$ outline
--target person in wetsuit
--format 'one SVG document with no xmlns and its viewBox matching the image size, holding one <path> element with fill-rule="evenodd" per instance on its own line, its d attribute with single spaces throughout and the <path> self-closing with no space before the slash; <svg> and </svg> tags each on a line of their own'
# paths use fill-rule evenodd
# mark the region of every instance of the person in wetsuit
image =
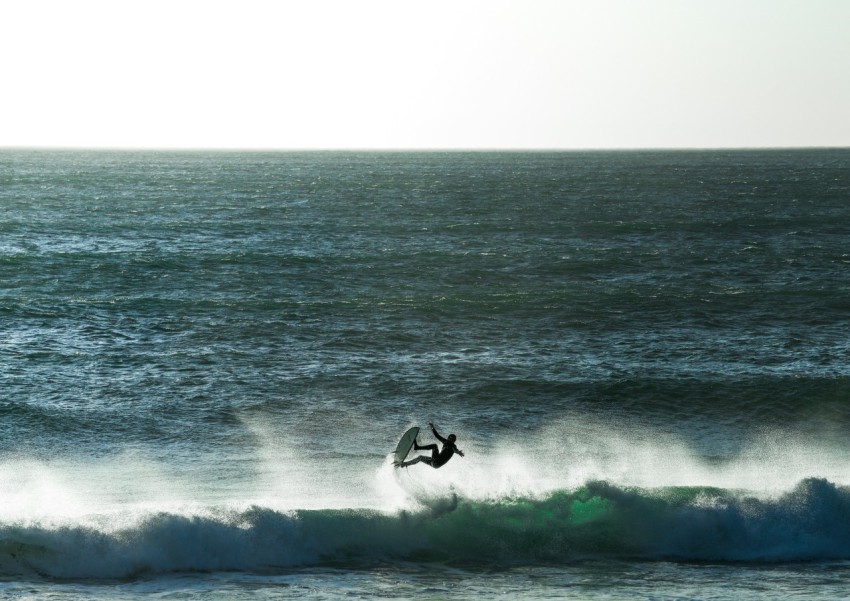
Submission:
<svg viewBox="0 0 850 601">
<path fill-rule="evenodd" d="M 446 464 L 456 452 L 459 456 L 463 457 L 464 453 L 455 446 L 456 436 L 451 433 L 447 438 L 443 438 L 437 431 L 432 421 L 429 425 L 433 434 L 443 445 L 441 450 L 434 444 L 419 446 L 416 440 L 414 440 L 414 450 L 431 450 L 431 456 L 421 455 L 411 460 L 399 464 L 399 467 L 406 467 L 420 462 L 425 463 L 436 469 Z"/>
</svg>

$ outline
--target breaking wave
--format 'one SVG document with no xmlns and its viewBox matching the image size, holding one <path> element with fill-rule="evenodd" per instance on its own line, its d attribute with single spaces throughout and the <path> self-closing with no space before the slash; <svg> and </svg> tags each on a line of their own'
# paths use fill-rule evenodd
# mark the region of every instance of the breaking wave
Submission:
<svg viewBox="0 0 850 601">
<path fill-rule="evenodd" d="M 422 501 L 418 510 L 387 512 L 369 509 L 332 509 L 283 511 L 257 506 L 234 509 L 206 509 L 193 513 L 151 512 L 132 518 L 89 520 L 60 523 L 0 523 L 0 578 L 13 576 L 79 579 L 109 579 L 161 573 L 233 570 L 250 572 L 324 565 L 355 567 L 387 562 L 441 562 L 463 564 L 559 564 L 592 559 L 628 559 L 736 562 L 779 562 L 850 558 L 850 489 L 823 479 L 804 479 L 789 491 L 764 498 L 734 490 L 703 487 L 629 488 L 601 481 L 588 483 L 576 489 L 554 491 L 543 496 L 473 500 L 454 495 Z"/>
</svg>

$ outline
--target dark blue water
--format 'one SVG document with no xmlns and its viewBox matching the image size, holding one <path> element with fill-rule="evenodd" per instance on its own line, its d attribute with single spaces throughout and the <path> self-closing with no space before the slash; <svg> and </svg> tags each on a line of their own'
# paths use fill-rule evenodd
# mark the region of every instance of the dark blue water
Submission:
<svg viewBox="0 0 850 601">
<path fill-rule="evenodd" d="M 186 153 L 0 151 L 0 587 L 71 596 L 162 594 L 343 597 L 347 594 L 479 598 L 520 590 L 524 596 L 790 598 L 802 591 L 829 599 L 848 584 L 850 488 L 850 361 L 850 150 L 563 153 Z M 466 453 L 436 472 L 423 465 L 394 471 L 386 457 L 405 428 L 434 420 Z"/>
</svg>

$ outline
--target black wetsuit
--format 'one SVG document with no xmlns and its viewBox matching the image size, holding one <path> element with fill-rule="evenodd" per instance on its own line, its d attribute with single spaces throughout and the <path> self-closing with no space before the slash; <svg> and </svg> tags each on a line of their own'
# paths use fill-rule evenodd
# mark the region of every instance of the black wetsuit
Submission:
<svg viewBox="0 0 850 601">
<path fill-rule="evenodd" d="M 435 444 L 420 446 L 414 441 L 414 450 L 431 450 L 431 457 L 424 456 L 420 456 L 408 462 L 402 463 L 400 467 L 405 467 L 420 462 L 426 463 L 434 468 L 438 468 L 446 464 L 453 456 L 457 450 L 456 446 L 451 442 L 439 435 L 433 425 L 431 429 L 433 434 L 443 445 L 442 450 Z"/>
</svg>

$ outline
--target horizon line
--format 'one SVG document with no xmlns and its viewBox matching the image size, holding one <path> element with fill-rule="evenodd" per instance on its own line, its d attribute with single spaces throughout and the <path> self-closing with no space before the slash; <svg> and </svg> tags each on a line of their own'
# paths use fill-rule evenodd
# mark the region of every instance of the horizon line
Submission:
<svg viewBox="0 0 850 601">
<path fill-rule="evenodd" d="M 837 150 L 850 149 L 850 145 L 841 146 L 829 145 L 755 146 L 699 146 L 595 147 L 358 147 L 294 147 L 186 146 L 121 146 L 49 145 L 0 145 L 0 151 L 80 151 L 103 152 L 254 152 L 307 153 L 311 152 L 404 153 L 426 152 L 439 153 L 496 153 L 500 152 L 529 153 L 610 152 L 661 152 L 740 151 L 801 150 Z"/>
</svg>

